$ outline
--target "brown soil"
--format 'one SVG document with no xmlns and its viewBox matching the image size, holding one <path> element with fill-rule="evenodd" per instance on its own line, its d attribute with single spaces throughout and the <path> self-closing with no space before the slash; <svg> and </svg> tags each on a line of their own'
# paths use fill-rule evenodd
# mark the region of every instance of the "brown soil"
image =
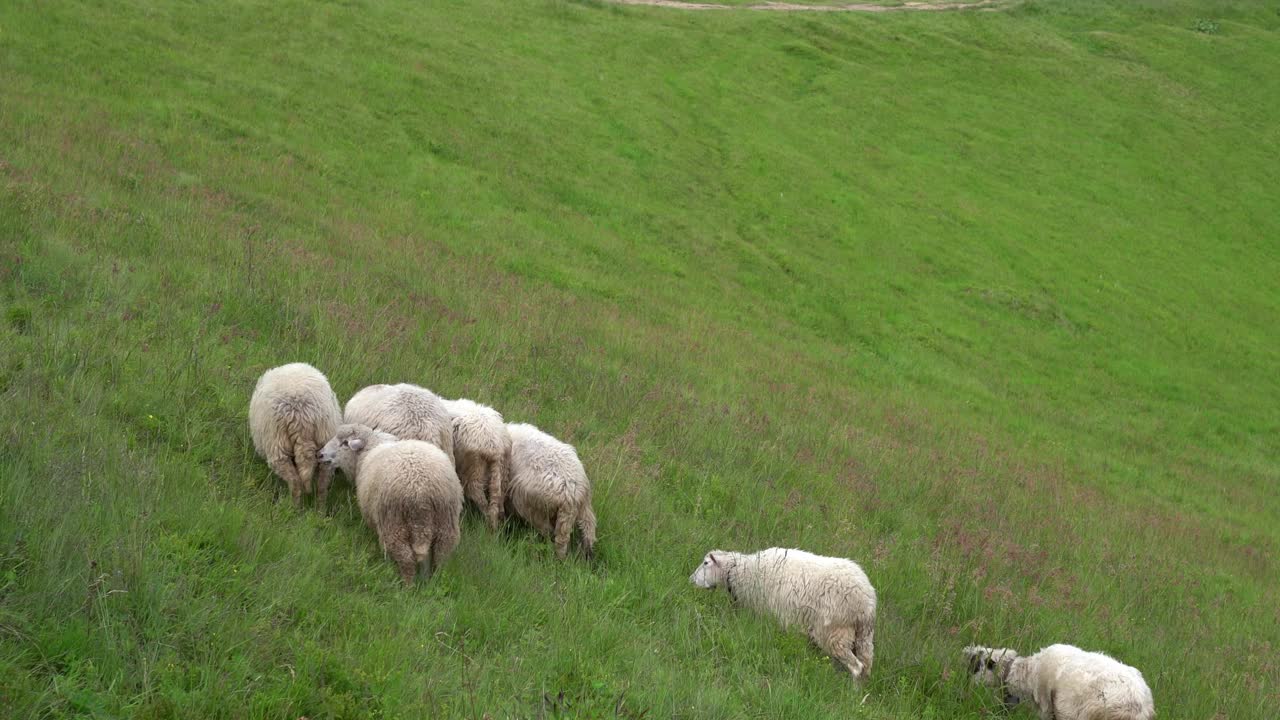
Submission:
<svg viewBox="0 0 1280 720">
<path fill-rule="evenodd" d="M 983 0 L 971 3 L 945 2 L 909 2 L 896 6 L 888 6 L 862 3 L 833 5 L 809 5 L 780 2 L 766 2 L 749 5 L 729 5 L 709 3 L 683 2 L 676 0 L 608 0 L 617 4 L 628 5 L 665 7 L 687 10 L 737 10 L 803 12 L 882 12 L 963 10 L 967 9 L 992 10 L 998 6 L 1000 0 Z"/>
</svg>

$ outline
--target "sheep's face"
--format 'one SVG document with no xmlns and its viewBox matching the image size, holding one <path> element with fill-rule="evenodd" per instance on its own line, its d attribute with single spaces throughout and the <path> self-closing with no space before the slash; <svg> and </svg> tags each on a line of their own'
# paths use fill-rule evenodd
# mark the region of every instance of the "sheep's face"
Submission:
<svg viewBox="0 0 1280 720">
<path fill-rule="evenodd" d="M 700 588 L 711 589 L 716 587 L 723 582 L 727 570 L 722 551 L 713 551 L 706 554 L 701 563 L 690 577 L 691 583 Z"/>
<path fill-rule="evenodd" d="M 993 649 L 980 646 L 968 646 L 964 651 L 968 667 L 968 671 L 974 684 L 996 688 L 1000 688 L 1003 684 L 1003 680 L 1008 674 L 1009 667 L 1018 656 L 1016 652 L 1010 649 Z"/>
<path fill-rule="evenodd" d="M 324 467 L 331 468 L 335 467 L 340 468 L 347 477 L 353 480 L 356 476 L 355 472 L 359 454 L 366 448 L 368 429 L 357 425 L 347 424 L 339 427 L 334 437 L 329 440 L 319 453 L 319 460 Z"/>
</svg>

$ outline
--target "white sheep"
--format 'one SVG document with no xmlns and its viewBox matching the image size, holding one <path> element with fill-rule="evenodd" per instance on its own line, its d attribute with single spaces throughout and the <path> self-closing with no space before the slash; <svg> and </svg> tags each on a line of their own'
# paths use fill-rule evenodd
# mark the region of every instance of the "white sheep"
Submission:
<svg viewBox="0 0 1280 720">
<path fill-rule="evenodd" d="M 357 500 L 366 524 L 377 533 L 382 547 L 395 563 L 405 584 L 411 584 L 418 568 L 428 577 L 445 562 L 459 542 L 463 495 L 453 465 L 443 451 L 433 444 L 417 440 L 399 440 L 393 435 L 359 424 L 343 424 L 319 453 L 322 463 L 339 467 L 356 486 Z"/>
<path fill-rule="evenodd" d="M 1029 657 L 1021 657 L 1015 650 L 968 646 L 964 651 L 973 683 L 1002 689 L 1006 706 L 1011 706 L 1030 698 L 1037 707 L 1042 720 L 1151 720 L 1155 714 L 1153 697 L 1140 672 L 1102 653 L 1088 652 L 1070 645 L 1054 644 Z"/>
<path fill-rule="evenodd" d="M 490 529 L 496 529 L 503 519 L 504 500 L 503 494 L 509 472 L 512 441 L 501 414 L 492 408 L 467 399 L 444 400 L 445 407 L 452 416 L 453 443 L 457 470 L 463 485 L 464 494 L 484 512 Z"/>
<path fill-rule="evenodd" d="M 795 549 L 770 548 L 753 554 L 713 550 L 707 554 L 689 579 L 695 586 L 710 589 L 723 585 L 735 601 L 756 611 L 772 615 L 785 627 L 801 625 L 816 645 L 850 672 L 855 680 L 866 680 L 872 668 L 876 597 L 875 590 L 859 565 L 848 559 L 821 556 Z"/>
<path fill-rule="evenodd" d="M 413 439 L 432 443 L 445 452 L 451 463 L 455 461 L 453 442 L 452 418 L 441 398 L 429 390 L 412 384 L 403 383 L 395 385 L 376 384 L 363 388 L 348 400 L 343 415 L 343 423 L 366 425 L 376 430 L 390 433 L 401 439 Z"/>
<path fill-rule="evenodd" d="M 295 506 L 301 506 L 303 493 L 312 493 L 314 480 L 317 505 L 324 507 L 333 473 L 332 468 L 321 467 L 317 476 L 316 452 L 334 433 L 341 419 L 338 401 L 324 375 L 317 369 L 305 363 L 293 363 L 267 370 L 257 381 L 249 406 L 249 423 L 252 440 L 257 454 L 265 459 L 275 474 L 286 482 L 291 492 Z"/>
<path fill-rule="evenodd" d="M 581 529 L 583 553 L 588 560 L 593 559 L 596 539 L 596 521 L 591 502 L 591 485 L 575 449 L 529 424 L 507 424 L 512 443 L 509 485 L 505 492 L 507 513 L 521 516 L 543 534 L 554 538 L 557 558 L 565 558 L 573 529 L 575 524 Z"/>
</svg>

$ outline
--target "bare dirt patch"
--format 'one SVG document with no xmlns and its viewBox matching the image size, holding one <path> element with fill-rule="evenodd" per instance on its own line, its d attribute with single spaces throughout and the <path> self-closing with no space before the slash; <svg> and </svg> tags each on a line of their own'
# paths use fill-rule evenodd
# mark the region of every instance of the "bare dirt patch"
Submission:
<svg viewBox="0 0 1280 720">
<path fill-rule="evenodd" d="M 730 5 L 711 3 L 683 2 L 676 0 L 608 0 L 616 4 L 672 8 L 686 10 L 739 10 L 793 12 L 867 12 L 938 11 L 965 10 L 994 10 L 1000 5 L 999 0 L 982 0 L 970 3 L 952 2 L 907 2 L 901 5 L 889 6 L 864 3 L 832 5 L 813 5 L 779 2 L 766 2 L 748 5 Z"/>
</svg>

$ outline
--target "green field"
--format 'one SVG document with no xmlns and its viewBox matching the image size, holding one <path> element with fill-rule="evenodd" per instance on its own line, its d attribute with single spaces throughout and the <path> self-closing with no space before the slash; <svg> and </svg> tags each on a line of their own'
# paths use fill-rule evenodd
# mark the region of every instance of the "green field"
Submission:
<svg viewBox="0 0 1280 720">
<path fill-rule="evenodd" d="M 1266 2 L 1026 0 L 996 12 L 876 13 L 692 12 L 557 0 L 119 2 L 8 0 L 0 15 L 0 716 L 19 718 L 979 718 L 1001 715 L 997 696 L 969 688 L 960 649 L 972 642 L 1031 650 L 1059 641 L 1108 652 L 1144 671 L 1164 720 L 1276 718 L 1280 681 L 1280 11 Z M 341 481 L 328 514 L 295 510 L 247 436 L 247 399 L 262 370 L 298 359 L 323 368 L 343 401 L 366 383 L 408 381 L 484 402 L 576 444 L 595 486 L 599 558 L 556 562 L 550 545 L 514 521 L 497 536 L 469 509 L 459 551 L 431 581 L 405 591 Z M 856 559 L 880 592 L 875 672 L 859 689 L 804 639 L 687 582 L 704 551 L 778 545 Z"/>
</svg>

